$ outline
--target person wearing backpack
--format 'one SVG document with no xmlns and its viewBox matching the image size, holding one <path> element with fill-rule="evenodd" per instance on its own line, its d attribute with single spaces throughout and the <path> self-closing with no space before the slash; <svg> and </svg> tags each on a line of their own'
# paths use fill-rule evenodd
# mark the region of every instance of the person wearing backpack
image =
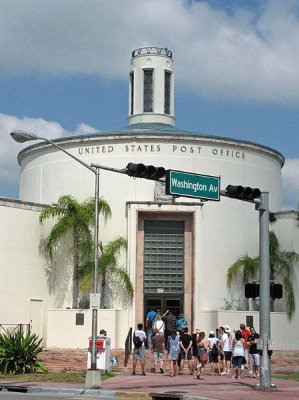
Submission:
<svg viewBox="0 0 299 400">
<path fill-rule="evenodd" d="M 215 363 L 219 375 L 220 375 L 219 356 L 219 347 L 221 343 L 220 339 L 218 339 L 215 335 L 214 331 L 210 331 L 209 334 L 208 340 L 209 344 L 209 360 L 211 368 L 211 372 L 213 376 L 215 373 Z"/>
<path fill-rule="evenodd" d="M 147 314 L 145 323 L 147 338 L 147 345 L 146 347 L 150 349 L 152 348 L 152 344 L 153 328 L 154 323 L 157 316 L 157 312 L 152 308 L 150 308 L 150 310 Z"/>
<path fill-rule="evenodd" d="M 146 335 L 143 329 L 143 325 L 144 324 L 140 323 L 137 325 L 137 329 L 133 334 L 133 341 L 134 345 L 133 358 L 133 370 L 132 375 L 136 375 L 136 369 L 137 361 L 140 360 L 142 369 L 142 375 L 146 376 L 145 371 L 145 345 L 144 343 L 146 339 Z"/>
</svg>

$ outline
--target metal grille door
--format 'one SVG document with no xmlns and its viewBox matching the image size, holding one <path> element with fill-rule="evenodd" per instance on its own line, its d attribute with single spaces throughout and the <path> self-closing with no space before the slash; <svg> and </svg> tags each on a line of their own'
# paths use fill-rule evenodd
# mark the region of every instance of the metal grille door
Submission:
<svg viewBox="0 0 299 400">
<path fill-rule="evenodd" d="M 172 221 L 162 220 L 158 221 L 152 220 L 144 220 L 144 293 L 159 293 L 182 294 L 184 289 L 184 221 Z"/>
</svg>

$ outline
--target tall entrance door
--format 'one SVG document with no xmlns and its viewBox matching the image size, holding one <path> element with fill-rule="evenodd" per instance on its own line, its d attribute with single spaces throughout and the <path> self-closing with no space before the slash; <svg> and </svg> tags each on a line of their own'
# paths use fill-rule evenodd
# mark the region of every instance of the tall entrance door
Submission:
<svg viewBox="0 0 299 400">
<path fill-rule="evenodd" d="M 145 306 L 144 313 L 145 318 L 147 314 L 151 309 L 158 310 L 160 310 L 162 315 L 164 314 L 166 310 L 172 309 L 175 315 L 177 316 L 182 313 L 183 313 L 183 297 L 181 296 L 176 296 L 162 295 L 158 296 L 153 294 L 154 295 L 145 295 L 145 297 L 144 306 Z"/>
<path fill-rule="evenodd" d="M 144 318 L 151 308 L 161 310 L 162 314 L 167 310 L 172 309 L 176 315 L 184 312 L 184 233 L 185 229 L 184 225 L 184 221 L 176 220 L 150 220 L 144 219 L 144 263 L 143 267 L 144 306 Z"/>
</svg>

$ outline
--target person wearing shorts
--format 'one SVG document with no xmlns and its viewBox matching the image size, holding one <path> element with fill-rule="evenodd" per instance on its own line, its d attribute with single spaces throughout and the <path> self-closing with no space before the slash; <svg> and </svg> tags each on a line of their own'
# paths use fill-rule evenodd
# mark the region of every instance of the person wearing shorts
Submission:
<svg viewBox="0 0 299 400">
<path fill-rule="evenodd" d="M 220 339 L 216 337 L 214 331 L 209 331 L 209 336 L 207 340 L 209 341 L 209 361 L 211 368 L 211 374 L 214 375 L 215 373 L 215 366 L 216 366 L 218 374 L 220 375 L 219 356 L 219 346 L 221 343 Z"/>
<path fill-rule="evenodd" d="M 179 341 L 179 337 L 176 330 L 173 330 L 168 338 L 167 342 L 168 354 L 168 359 L 170 362 L 170 376 L 172 376 L 172 377 L 176 375 L 177 363 L 179 358 L 180 350 Z"/>
<path fill-rule="evenodd" d="M 183 332 L 180 336 L 180 353 L 181 357 L 180 372 L 182 375 L 183 371 L 184 365 L 186 358 L 188 362 L 189 374 L 193 375 L 192 360 L 192 336 L 188 333 L 188 329 L 186 326 L 184 329 L 183 327 Z"/>
<path fill-rule="evenodd" d="M 229 375 L 230 371 L 232 354 L 231 341 L 231 335 L 230 328 L 227 324 L 225 327 L 220 327 L 219 330 L 222 350 L 221 355 L 221 359 L 223 362 L 223 370 L 221 374 L 224 375 Z"/>
<path fill-rule="evenodd" d="M 204 378 L 205 367 L 208 360 L 209 343 L 207 339 L 205 339 L 205 332 L 200 332 L 198 342 L 198 358 L 199 364 L 197 370 L 197 379 L 199 379 L 203 380 Z"/>
<path fill-rule="evenodd" d="M 158 373 L 158 363 L 160 363 L 160 371 L 163 375 L 164 371 L 163 369 L 164 353 L 164 335 L 161 335 L 158 329 L 156 327 L 154 330 L 154 335 L 152 338 L 152 350 L 154 362 L 155 373 Z"/>
<path fill-rule="evenodd" d="M 143 329 L 143 324 L 139 323 L 137 326 L 138 329 L 134 332 L 134 335 L 139 337 L 142 342 L 142 343 L 141 347 L 137 347 L 135 346 L 133 353 L 133 370 L 132 375 L 135 375 L 136 371 L 136 369 L 137 361 L 140 360 L 142 369 L 142 375 L 146 375 L 145 372 L 145 346 L 144 342 L 146 338 L 146 335 Z"/>
<path fill-rule="evenodd" d="M 257 378 L 259 377 L 259 373 L 260 357 L 257 347 L 257 343 L 259 338 L 260 337 L 258 333 L 256 332 L 254 327 L 250 327 L 250 335 L 248 339 L 249 351 L 249 358 L 250 364 L 252 367 L 252 378 Z"/>
<path fill-rule="evenodd" d="M 242 334 L 241 330 L 237 330 L 235 334 L 235 337 L 232 342 L 232 347 L 233 351 L 232 353 L 233 359 L 232 357 L 233 362 L 233 366 L 235 370 L 235 379 L 241 379 L 241 371 L 242 363 L 244 356 L 245 342 L 243 338 L 242 339 Z"/>
</svg>

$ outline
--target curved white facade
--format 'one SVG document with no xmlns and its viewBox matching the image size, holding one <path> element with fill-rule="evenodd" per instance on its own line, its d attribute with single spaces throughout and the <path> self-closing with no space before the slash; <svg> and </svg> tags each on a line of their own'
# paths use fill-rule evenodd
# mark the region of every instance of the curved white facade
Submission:
<svg viewBox="0 0 299 400">
<path fill-rule="evenodd" d="M 101 169 L 100 178 L 100 193 L 110 204 L 113 216 L 106 226 L 100 225 L 100 240 L 107 241 L 118 235 L 124 235 L 128 240 L 127 267 L 135 287 L 135 301 L 128 311 L 128 327 L 144 318 L 148 298 L 162 297 L 171 299 L 171 294 L 160 289 L 158 279 L 156 292 L 144 293 L 145 221 L 182 221 L 184 225 L 184 275 L 181 297 L 182 310 L 192 326 L 216 328 L 209 312 L 223 308 L 223 299 L 229 297 L 226 285 L 226 273 L 228 268 L 237 258 L 247 253 L 253 256 L 258 256 L 258 214 L 253 204 L 222 197 L 219 202 L 205 202 L 188 198 L 172 198 L 163 194 L 163 189 L 157 182 L 135 178 Z M 256 187 L 270 194 L 270 211 L 275 212 L 281 210 L 281 169 L 285 160 L 280 153 L 270 148 L 249 142 L 192 133 L 174 128 L 174 95 L 171 53 L 160 54 L 150 48 L 145 53 L 133 54 L 131 69 L 135 74 L 130 87 L 129 104 L 129 127 L 118 131 L 58 139 L 54 142 L 89 165 L 93 163 L 122 170 L 131 162 L 164 167 L 164 168 L 220 177 L 222 190 L 229 184 Z M 18 155 L 21 168 L 20 185 L 20 200 L 54 204 L 62 194 L 72 194 L 80 201 L 94 195 L 94 175 L 87 169 L 59 150 L 45 143 L 39 143 L 24 150 Z M 150 91 L 150 101 L 145 103 L 148 87 Z M 152 111 L 145 112 L 143 107 L 152 107 Z M 145 79 L 144 70 L 152 70 Z M 143 80 L 150 78 L 150 84 L 146 86 Z"/>
<path fill-rule="evenodd" d="M 123 170 L 129 162 L 152 164 L 156 166 L 162 166 L 166 169 L 172 169 L 217 176 L 221 177 L 221 188 L 224 189 L 229 184 L 237 184 L 259 188 L 270 193 L 270 207 L 273 212 L 281 209 L 281 170 L 284 160 L 281 154 L 269 148 L 252 143 L 224 138 L 191 134 L 174 129 L 165 129 L 164 126 L 144 124 L 109 134 L 99 134 L 56 140 L 57 143 L 68 151 L 88 164 L 94 163 Z M 44 203 L 55 202 L 61 194 L 72 193 L 81 199 L 93 195 L 93 175 L 85 168 L 60 151 L 47 144 L 40 144 L 27 148 L 19 154 L 19 162 L 21 166 L 20 196 L 22 200 Z M 125 175 L 118 174 L 102 170 L 100 190 L 103 195 L 113 202 L 115 195 L 114 189 L 118 189 L 118 202 L 121 198 L 125 201 L 153 201 L 153 190 L 155 183 L 151 181 L 136 179 L 130 179 Z"/>
</svg>

